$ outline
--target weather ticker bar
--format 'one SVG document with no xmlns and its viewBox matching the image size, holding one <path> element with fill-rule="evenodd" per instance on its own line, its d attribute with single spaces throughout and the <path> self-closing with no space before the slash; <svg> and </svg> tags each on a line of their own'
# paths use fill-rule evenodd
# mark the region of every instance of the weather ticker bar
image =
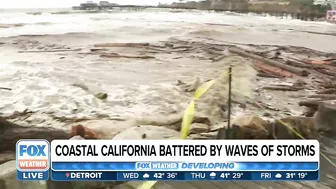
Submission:
<svg viewBox="0 0 336 189">
<path fill-rule="evenodd" d="M 319 180 L 319 171 L 297 171 L 293 172 L 283 171 L 242 171 L 236 172 L 204 171 L 191 172 L 189 171 L 178 171 L 174 172 L 160 171 L 162 172 L 154 171 L 101 171 L 87 171 L 83 172 L 71 171 L 51 171 L 51 179 L 55 181 L 100 181 L 136 181 L 134 180 L 143 181 L 152 180 L 159 181 L 157 180 L 169 181 L 167 180 L 176 181 L 203 181 L 207 180 L 222 181 L 315 181 Z"/>
</svg>

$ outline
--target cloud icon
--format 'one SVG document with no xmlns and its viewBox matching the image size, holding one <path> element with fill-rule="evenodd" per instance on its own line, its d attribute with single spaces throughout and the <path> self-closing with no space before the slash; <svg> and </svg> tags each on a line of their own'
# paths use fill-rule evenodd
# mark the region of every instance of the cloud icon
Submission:
<svg viewBox="0 0 336 189">
<path fill-rule="evenodd" d="M 283 176 L 279 173 L 278 172 L 275 176 L 275 178 L 281 178 Z"/>
<path fill-rule="evenodd" d="M 150 177 L 149 174 L 145 173 L 143 176 L 143 178 L 149 178 Z"/>
<path fill-rule="evenodd" d="M 215 172 L 211 172 L 210 175 L 210 177 L 215 177 L 216 175 L 216 173 Z"/>
</svg>

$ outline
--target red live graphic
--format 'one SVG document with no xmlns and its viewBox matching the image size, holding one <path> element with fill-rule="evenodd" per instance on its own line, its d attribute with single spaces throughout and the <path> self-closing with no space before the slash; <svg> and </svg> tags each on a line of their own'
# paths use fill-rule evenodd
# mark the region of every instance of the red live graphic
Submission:
<svg viewBox="0 0 336 189">
<path fill-rule="evenodd" d="M 22 169 L 25 170 L 23 169 L 28 169 L 30 170 L 35 169 L 39 170 L 40 169 L 44 169 L 48 168 L 48 160 L 33 160 L 29 159 L 31 160 L 18 160 L 18 168 Z"/>
</svg>

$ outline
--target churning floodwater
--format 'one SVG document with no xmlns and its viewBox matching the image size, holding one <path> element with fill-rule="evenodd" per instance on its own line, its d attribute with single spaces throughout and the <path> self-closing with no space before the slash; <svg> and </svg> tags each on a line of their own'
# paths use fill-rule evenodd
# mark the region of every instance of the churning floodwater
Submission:
<svg viewBox="0 0 336 189">
<path fill-rule="evenodd" d="M 88 48 L 97 43 L 118 42 L 139 42 L 154 43 L 176 39 L 184 41 L 223 42 L 233 43 L 300 46 L 327 52 L 336 52 L 336 25 L 324 22 L 315 22 L 295 20 L 290 18 L 282 18 L 225 12 L 199 11 L 180 11 L 165 9 L 148 9 L 144 10 L 112 10 L 108 12 L 79 12 L 67 10 L 22 10 L 18 11 L 8 10 L 0 12 L 0 87 L 10 87 L 12 91 L 0 90 L 0 112 L 5 113 L 27 109 L 64 115 L 78 114 L 83 115 L 90 115 L 95 113 L 118 114 L 150 114 L 164 110 L 170 112 L 182 111 L 191 96 L 183 96 L 172 87 L 177 79 L 191 80 L 197 77 L 204 79 L 211 79 L 217 71 L 223 69 L 223 64 L 209 63 L 203 60 L 197 60 L 184 57 L 178 59 L 169 55 L 157 55 L 157 60 L 127 60 L 121 59 L 107 60 L 71 53 L 55 54 L 49 53 L 17 53 L 21 50 L 28 50 L 39 45 L 43 48 L 47 46 L 65 46 L 69 48 Z M 109 97 L 106 101 L 100 101 L 91 94 L 73 85 L 75 83 L 82 83 L 89 87 L 93 93 L 102 92 L 107 93 Z M 180 99 L 183 104 L 177 103 L 176 99 Z"/>
</svg>

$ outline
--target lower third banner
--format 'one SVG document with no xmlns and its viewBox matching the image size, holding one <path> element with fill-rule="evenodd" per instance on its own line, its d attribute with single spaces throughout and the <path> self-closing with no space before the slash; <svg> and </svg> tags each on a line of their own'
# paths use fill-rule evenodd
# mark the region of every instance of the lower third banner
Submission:
<svg viewBox="0 0 336 189">
<path fill-rule="evenodd" d="M 221 172 L 217 171 L 213 172 L 208 171 L 206 172 L 186 172 L 182 171 L 178 172 L 171 172 L 135 171 L 131 172 L 129 171 L 125 172 L 102 171 L 104 172 L 94 171 L 87 171 L 83 172 L 75 171 L 52 171 L 51 179 L 55 181 L 73 181 L 77 180 L 88 181 L 128 181 L 137 180 L 141 181 L 150 180 L 174 180 L 178 181 L 199 180 L 216 180 L 220 181 L 227 180 L 241 180 L 260 181 L 264 180 L 273 181 L 315 181 L 319 180 L 319 171 L 290 171 L 292 172 L 284 171 L 255 171 L 225 172 Z"/>
</svg>

